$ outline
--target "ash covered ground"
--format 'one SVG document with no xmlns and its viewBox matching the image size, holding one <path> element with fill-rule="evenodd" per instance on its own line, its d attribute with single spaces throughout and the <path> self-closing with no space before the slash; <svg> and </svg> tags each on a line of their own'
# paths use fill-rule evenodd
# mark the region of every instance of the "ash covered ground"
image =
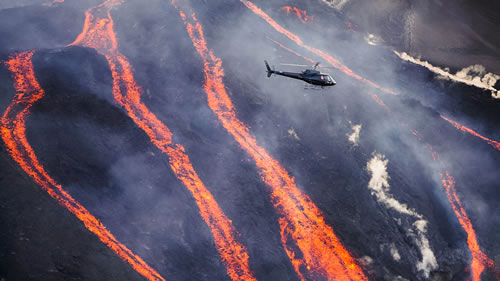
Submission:
<svg viewBox="0 0 500 281">
<path fill-rule="evenodd" d="M 298 188 L 312 200 L 368 280 L 470 280 L 477 269 L 471 268 L 470 232 L 465 230 L 449 199 L 443 181 L 447 171 L 453 178 L 456 193 L 476 236 L 481 252 L 500 267 L 499 149 L 494 146 L 499 139 L 500 100 L 493 97 L 492 91 L 442 78 L 428 68 L 400 59 L 392 50 L 415 56 L 451 73 L 474 64 L 485 66 L 485 72 L 500 73 L 500 50 L 495 14 L 500 11 L 497 4 L 439 1 L 422 4 L 388 1 L 258 1 L 252 2 L 306 44 L 326 52 L 365 80 L 361 81 L 337 68 L 327 69 L 337 82 L 337 86 L 319 91 L 304 90 L 303 82 L 265 75 L 264 58 L 281 69 L 280 63 L 310 64 L 302 55 L 331 67 L 325 59 L 301 47 L 238 1 L 194 1 L 180 3 L 191 8 L 202 27 L 208 48 L 223 62 L 225 87 L 241 121 L 247 124 L 258 143 L 294 177 Z M 0 4 L 0 60 L 7 61 L 12 53 L 36 49 L 32 60 L 37 81 L 46 95 L 31 106 L 26 122 L 26 137 L 47 173 L 106 226 L 117 239 L 168 280 L 232 280 L 216 246 L 210 227 L 204 222 L 192 194 L 171 169 L 168 159 L 113 98 L 113 78 L 107 58 L 91 47 L 69 46 L 83 30 L 86 10 L 103 2 L 67 0 L 63 2 L 11 1 Z M 261 178 L 259 168 L 223 126 L 207 102 L 203 61 L 195 48 L 178 11 L 170 1 L 127 1 L 110 9 L 119 50 L 130 61 L 137 84 L 142 87 L 141 102 L 171 130 L 174 142 L 182 145 L 194 168 L 238 233 L 237 238 L 248 251 L 250 269 L 256 280 L 301 280 L 284 248 L 280 231 L 280 215 L 270 199 L 271 189 Z M 141 275 L 86 229 L 83 223 L 49 196 L 13 159 L 4 141 L 0 147 L 0 280 L 145 280 Z M 11 73 L 4 63 L 0 67 L 0 108 L 4 113 L 16 94 Z M 482 269 L 481 280 L 498 280 L 494 266 Z M 441 117 L 452 119 L 482 135 L 483 139 L 458 128 Z M 284 5 L 307 11 L 308 20 L 284 9 Z M 398 93 L 394 96 L 370 85 L 367 80 Z M 335 280 L 322 274 L 304 280 Z M 302 54 L 298 57 L 275 42 Z M 469 74 L 484 77 L 484 71 Z"/>
</svg>

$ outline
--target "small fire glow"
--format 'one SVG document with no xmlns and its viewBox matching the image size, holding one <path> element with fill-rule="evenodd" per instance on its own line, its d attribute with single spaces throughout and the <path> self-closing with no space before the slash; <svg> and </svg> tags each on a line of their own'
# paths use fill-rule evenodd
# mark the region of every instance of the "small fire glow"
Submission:
<svg viewBox="0 0 500 281">
<path fill-rule="evenodd" d="M 353 30 L 354 30 L 354 26 L 352 22 L 348 21 L 345 21 L 344 23 L 348 29 Z"/>
<path fill-rule="evenodd" d="M 307 15 L 307 11 L 299 9 L 299 8 L 291 6 L 284 6 L 280 8 L 281 10 L 286 12 L 288 16 L 290 13 L 294 13 L 297 17 L 302 23 L 306 23 L 313 20 L 313 17 Z"/>
<path fill-rule="evenodd" d="M 390 108 L 382 101 L 384 100 L 381 100 L 379 96 L 373 93 L 369 93 L 369 94 L 373 99 L 376 103 L 383 107 L 386 111 L 391 112 Z"/>
</svg>

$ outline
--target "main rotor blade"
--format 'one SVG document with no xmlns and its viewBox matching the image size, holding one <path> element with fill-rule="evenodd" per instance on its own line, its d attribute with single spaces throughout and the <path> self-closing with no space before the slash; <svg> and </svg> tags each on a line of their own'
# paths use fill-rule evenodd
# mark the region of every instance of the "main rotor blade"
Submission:
<svg viewBox="0 0 500 281">
<path fill-rule="evenodd" d="M 310 65 L 304 65 L 296 64 L 292 64 L 280 63 L 280 65 L 294 66 L 301 67 L 310 67 Z"/>
</svg>

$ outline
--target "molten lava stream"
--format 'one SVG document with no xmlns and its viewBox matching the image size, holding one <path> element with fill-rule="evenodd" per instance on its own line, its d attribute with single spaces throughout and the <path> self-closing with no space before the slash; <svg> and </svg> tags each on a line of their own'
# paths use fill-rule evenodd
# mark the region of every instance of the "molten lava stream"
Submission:
<svg viewBox="0 0 500 281">
<path fill-rule="evenodd" d="M 464 126 L 455 121 L 451 120 L 447 118 L 442 115 L 440 115 L 441 118 L 449 122 L 450 123 L 459 130 L 466 132 L 487 142 L 491 145 L 496 149 L 500 151 L 500 143 L 498 142 L 485 137 L 476 132 L 471 129 Z"/>
<path fill-rule="evenodd" d="M 444 172 L 440 172 L 441 182 L 445 190 L 446 195 L 457 218 L 460 224 L 467 234 L 467 242 L 469 250 L 471 251 L 472 259 L 470 266 L 471 269 L 472 281 L 479 281 L 481 280 L 480 276 L 486 267 L 493 272 L 495 272 L 495 266 L 493 261 L 485 254 L 481 250 L 478 243 L 476 234 L 471 222 L 466 213 L 456 192 L 454 178 L 451 176 L 449 170 Z M 431 153 L 433 160 L 439 163 L 441 162 L 439 154 L 435 151 L 431 145 L 427 145 L 427 147 Z M 419 142 L 423 142 L 422 136 L 416 130 L 408 130 L 415 136 Z M 500 281 L 500 274 L 496 273 L 496 279 Z M 408 124 L 402 123 L 406 126 Z"/>
<path fill-rule="evenodd" d="M 454 188 L 455 183 L 453 177 L 452 178 L 447 170 L 445 173 L 441 173 L 442 182 L 445 192 L 454 212 L 462 227 L 466 231 L 468 247 L 470 249 L 473 259 L 470 266 L 473 278 L 473 281 L 480 281 L 480 276 L 486 266 L 491 270 L 494 271 L 494 262 L 486 256 L 481 250 L 477 241 L 476 234 L 468 217 L 464 209 L 463 208 Z M 491 145 L 500 150 L 500 143 L 482 136 L 470 129 L 460 124 L 441 115 L 441 118 L 449 122 L 459 130 L 469 133 L 486 141 Z M 312 59 L 288 48 L 282 44 L 270 38 L 269 39 L 278 45 L 283 49 L 302 58 L 311 62 Z M 370 95 L 378 105 L 382 106 L 386 111 L 390 113 L 391 109 L 376 95 L 370 92 Z M 440 162 L 440 158 L 437 152 L 433 150 L 432 146 L 428 145 L 427 147 L 430 151 L 433 159 Z M 419 142 L 423 142 L 422 136 L 415 130 L 409 129 L 410 133 L 416 137 Z M 405 122 L 398 122 L 406 127 L 409 125 Z M 500 273 L 496 273 L 497 277 L 496 278 L 500 281 Z"/>
<path fill-rule="evenodd" d="M 260 171 L 261 178 L 271 189 L 271 200 L 278 213 L 282 244 L 294 268 L 301 280 L 315 280 L 319 279 L 338 280 L 368 280 L 353 258 L 336 236 L 332 228 L 326 224 L 319 209 L 296 185 L 293 179 L 284 168 L 261 147 L 257 144 L 256 139 L 250 134 L 247 126 L 237 118 L 235 109 L 225 89 L 223 77 L 222 61 L 213 54 L 212 50 L 208 49 L 203 33 L 202 27 L 193 13 L 188 20 L 182 9 L 173 1 L 174 6 L 179 9 L 179 13 L 185 24 L 189 35 L 193 42 L 195 48 L 204 61 L 204 71 L 205 75 L 204 90 L 207 95 L 209 106 L 218 117 L 224 127 L 235 139 L 239 144 L 254 160 Z"/>
<path fill-rule="evenodd" d="M 103 224 L 81 205 L 68 193 L 48 175 L 44 168 L 38 160 L 26 137 L 26 119 L 29 114 L 29 110 L 33 104 L 42 98 L 45 93 L 36 80 L 31 58 L 35 52 L 33 51 L 12 55 L 6 64 L 11 72 L 14 80 L 14 87 L 17 93 L 12 102 L 7 109 L 1 119 L 0 126 L 2 138 L 11 156 L 30 177 L 38 184 L 53 198 L 62 206 L 66 208 L 84 223 L 85 227 L 94 234 L 107 246 L 123 260 L 127 262 L 140 274 L 151 281 L 164 280 L 156 271 L 149 266 L 138 256 L 129 250 L 126 246 L 122 244 L 107 230 Z"/>
<path fill-rule="evenodd" d="M 251 281 L 256 280 L 250 269 L 249 262 L 249 257 L 246 247 L 238 241 L 237 236 L 239 235 L 232 224 L 231 220 L 225 215 L 213 196 L 203 183 L 195 171 L 183 146 L 172 141 L 172 134 L 168 127 L 159 120 L 141 101 L 142 88 L 135 81 L 132 68 L 127 58 L 118 51 L 116 36 L 113 29 L 113 21 L 110 14 L 110 8 L 121 3 L 121 0 L 109 0 L 101 5 L 90 9 L 86 13 L 86 18 L 83 31 L 71 45 L 78 45 L 93 48 L 106 57 L 112 73 L 113 83 L 112 93 L 117 103 L 125 109 L 127 113 L 140 128 L 147 134 L 154 145 L 169 157 L 170 166 L 177 177 L 191 192 L 196 202 L 202 217 L 211 230 L 217 250 L 223 262 L 226 266 L 228 274 L 232 280 Z"/>
<path fill-rule="evenodd" d="M 441 173 L 442 184 L 446 191 L 447 196 L 458 219 L 461 225 L 467 234 L 467 242 L 472 255 L 471 269 L 472 277 L 472 281 L 481 281 L 480 277 L 486 266 L 490 269 L 494 271 L 494 262 L 485 255 L 480 249 L 475 232 L 469 219 L 456 193 L 455 187 L 455 179 L 452 177 L 447 170 L 445 173 Z"/>
<path fill-rule="evenodd" d="M 327 53 L 325 52 L 305 44 L 299 37 L 281 26 L 262 10 L 250 1 L 244 0 L 240 0 L 244 5 L 257 15 L 259 16 L 272 26 L 275 30 L 281 33 L 300 46 L 324 59 L 334 67 L 342 71 L 347 75 L 367 84 L 385 93 L 389 94 L 396 95 L 396 93 L 390 89 L 384 88 L 365 78 L 360 76 L 344 65 Z"/>
</svg>

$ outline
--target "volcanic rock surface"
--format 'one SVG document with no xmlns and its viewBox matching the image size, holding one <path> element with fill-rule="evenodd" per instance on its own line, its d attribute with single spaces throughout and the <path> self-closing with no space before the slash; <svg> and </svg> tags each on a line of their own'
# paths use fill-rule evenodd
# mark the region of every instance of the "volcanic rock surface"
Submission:
<svg viewBox="0 0 500 281">
<path fill-rule="evenodd" d="M 318 0 L 301 7 L 299 1 L 254 2 L 280 24 L 301 37 L 304 42 L 330 54 L 361 76 L 398 93 L 390 96 L 335 68 L 328 70 L 337 82 L 335 87 L 318 91 L 305 90 L 299 81 L 265 77 L 263 59 L 277 63 L 310 63 L 273 43 L 271 39 L 317 61 L 322 59 L 293 43 L 237 1 L 193 1 L 189 2 L 203 28 L 207 45 L 222 62 L 225 85 L 241 121 L 247 124 L 259 143 L 294 177 L 298 187 L 312 200 L 369 280 L 470 280 L 471 255 L 466 232 L 455 215 L 441 182 L 440 171 L 449 171 L 455 179 L 457 193 L 475 231 L 480 249 L 491 259 L 500 254 L 500 204 L 499 182 L 500 152 L 484 140 L 457 129 L 439 115 L 458 121 L 492 140 L 499 140 L 500 102 L 476 87 L 438 80 L 424 68 L 401 61 L 387 46 L 396 46 L 427 57 L 432 62 L 457 68 L 479 62 L 492 71 L 500 72 L 497 34 L 469 31 L 485 39 L 476 45 L 466 40 L 450 46 L 449 39 L 424 32 L 441 25 L 425 18 L 451 17 L 452 9 L 427 15 L 420 4 L 393 4 L 389 12 L 369 1 L 348 1 L 339 11 Z M 171 170 L 168 159 L 112 98 L 113 77 L 107 59 L 95 49 L 69 45 L 82 30 L 86 10 L 102 2 L 69 0 L 49 6 L 37 3 L 12 5 L 0 10 L 0 59 L 7 60 L 11 52 L 38 49 L 32 59 L 37 81 L 47 94 L 30 108 L 26 129 L 27 139 L 47 172 L 109 229 L 123 243 L 167 280 L 231 280 L 219 255 L 210 229 L 200 216 L 193 196 Z M 248 250 L 250 267 L 257 280 L 301 280 L 282 245 L 278 213 L 270 199 L 271 189 L 263 182 L 253 159 L 237 144 L 208 105 L 204 85 L 203 62 L 196 51 L 176 8 L 168 1 L 129 0 L 111 10 L 120 51 L 131 63 L 136 81 L 143 89 L 141 100 L 173 133 L 173 141 L 183 146 L 194 168 L 238 232 L 238 238 Z M 142 276 L 110 250 L 75 217 L 51 198 L 17 165 L 2 142 L 0 153 L 0 280 L 143 280 Z M 366 164 L 378 153 L 385 156 L 391 196 L 427 221 L 425 235 L 437 263 L 427 274 L 415 266 L 423 260 L 416 218 L 401 213 L 379 201 L 369 188 L 371 176 Z M 16 93 L 8 67 L 0 66 L 0 109 L 5 110 Z M 279 9 L 285 5 L 296 5 L 315 17 L 306 24 Z M 455 6 L 474 22 L 487 9 L 485 4 Z M 424 17 L 425 26 L 412 25 L 411 37 L 400 25 L 410 13 Z M 385 42 L 374 47 L 365 43 L 363 33 L 378 31 Z M 362 124 L 358 144 L 348 140 L 355 124 Z M 480 280 L 496 280 L 495 271 L 486 268 Z M 486 29 L 495 21 L 490 15 L 482 21 Z M 358 31 L 349 29 L 344 22 L 353 21 Z M 445 0 L 430 4 L 446 8 Z M 451 48 L 462 49 L 444 57 Z M 439 164 L 429 149 L 439 154 Z M 453 16 L 452 25 L 462 20 Z M 452 63 L 458 56 L 464 63 Z"/>
</svg>

